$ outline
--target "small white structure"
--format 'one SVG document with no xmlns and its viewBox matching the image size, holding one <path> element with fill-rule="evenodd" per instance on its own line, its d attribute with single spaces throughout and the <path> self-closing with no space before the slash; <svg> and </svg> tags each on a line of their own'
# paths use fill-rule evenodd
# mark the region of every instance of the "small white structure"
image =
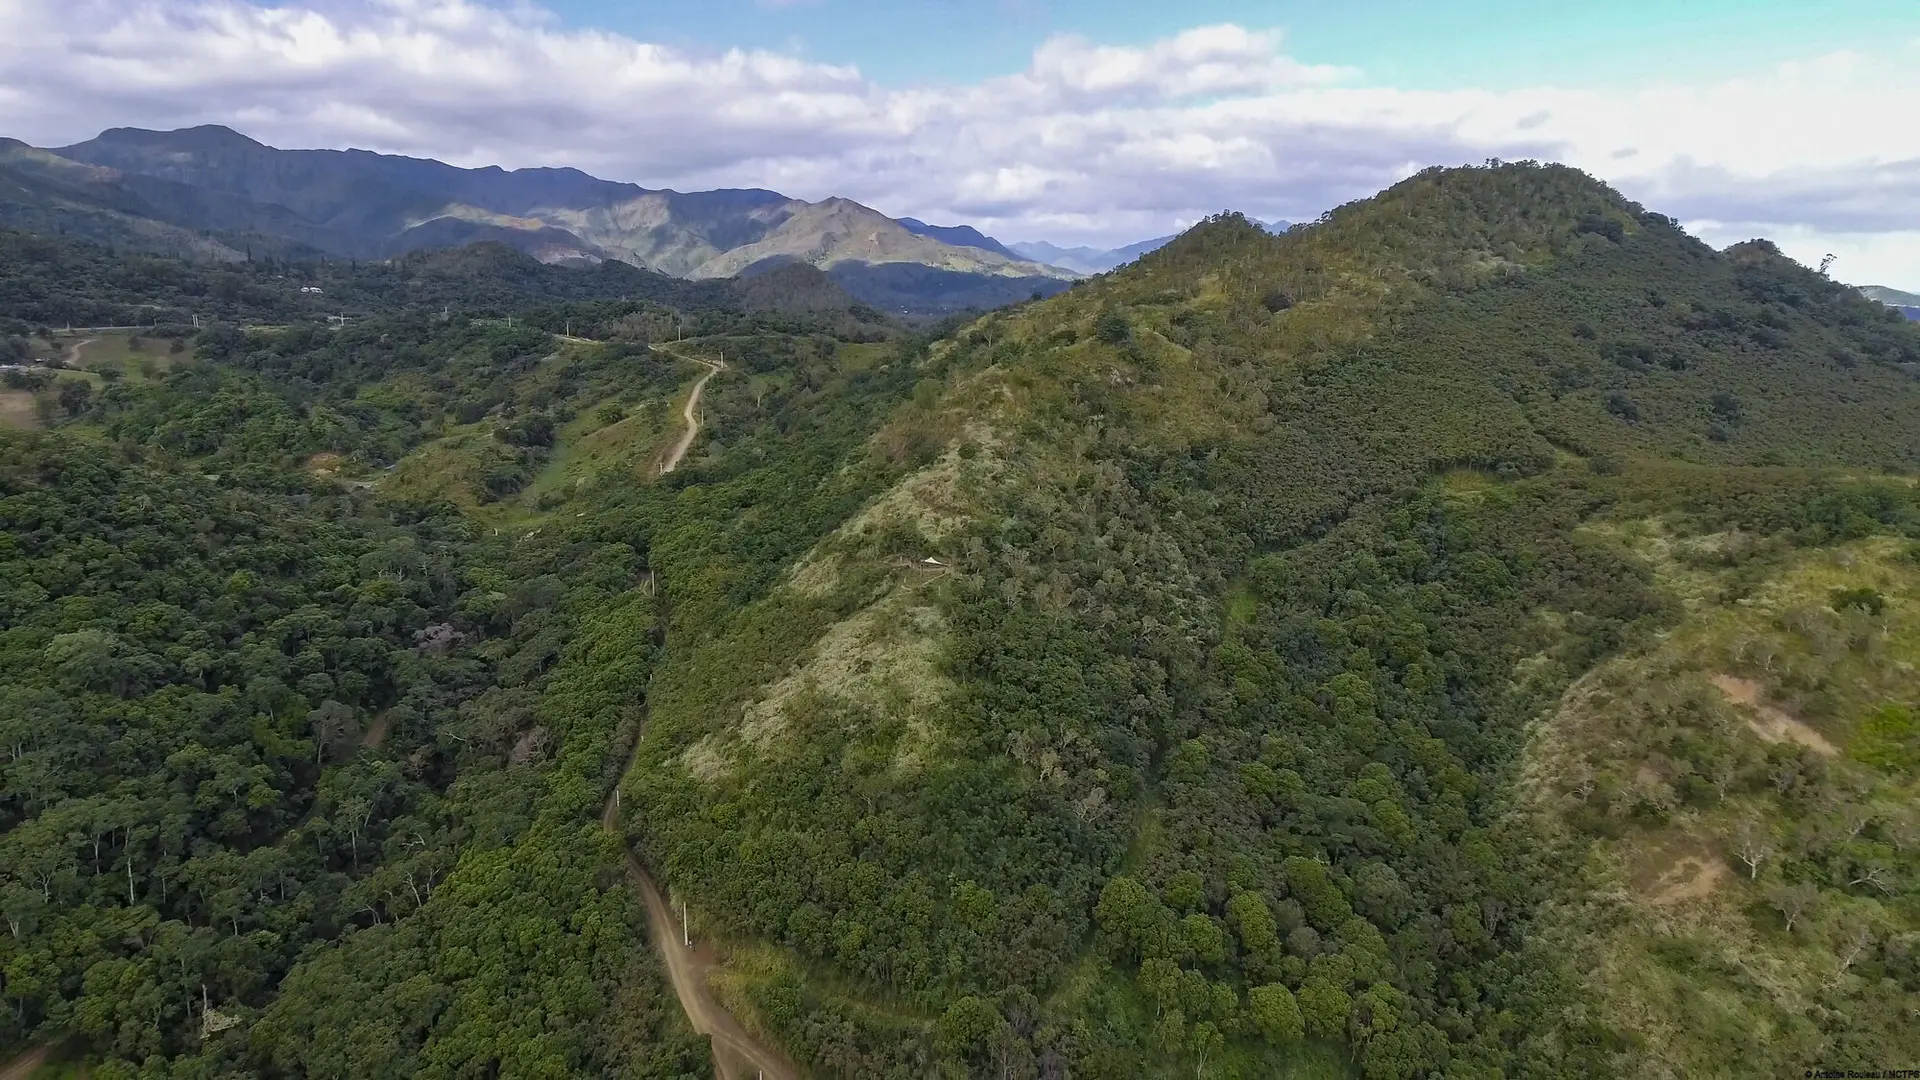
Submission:
<svg viewBox="0 0 1920 1080">
<path fill-rule="evenodd" d="M 314 295 L 323 294 L 323 289 L 318 286 L 302 286 L 299 290 L 301 294 Z"/>
</svg>

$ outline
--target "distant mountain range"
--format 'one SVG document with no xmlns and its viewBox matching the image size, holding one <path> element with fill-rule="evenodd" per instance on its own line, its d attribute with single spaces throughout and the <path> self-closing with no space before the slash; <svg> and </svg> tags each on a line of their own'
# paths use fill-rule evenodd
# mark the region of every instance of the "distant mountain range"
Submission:
<svg viewBox="0 0 1920 1080">
<path fill-rule="evenodd" d="M 140 249 L 230 261 L 259 256 L 385 259 L 411 251 L 498 240 L 547 262 L 615 260 L 689 279 L 735 277 L 797 262 L 818 267 L 863 302 L 893 310 L 933 311 L 992 306 L 1065 289 L 1077 272 L 1025 257 L 972 229 L 894 220 L 858 203 L 836 197 L 811 203 L 759 188 L 683 193 L 603 180 L 573 169 L 463 169 L 436 161 L 353 150 L 276 150 L 226 127 L 206 126 L 166 132 L 119 127 L 76 145 L 43 150 L 15 140 L 0 140 L 0 225 Z"/>
<path fill-rule="evenodd" d="M 1884 286 L 1870 285 L 1859 287 L 1859 291 L 1869 298 L 1900 310 L 1911 320 L 1920 321 L 1920 294 L 1899 290 Z"/>
<path fill-rule="evenodd" d="M 1084 246 L 1065 248 L 1044 241 L 1017 242 L 1008 247 L 1016 256 L 1088 275 L 1103 273 L 1129 263 L 1175 239 L 1178 234 L 1170 234 L 1121 247 L 1105 250 Z M 1292 225 L 1284 221 L 1260 222 L 1271 233 L 1285 233 Z"/>
</svg>

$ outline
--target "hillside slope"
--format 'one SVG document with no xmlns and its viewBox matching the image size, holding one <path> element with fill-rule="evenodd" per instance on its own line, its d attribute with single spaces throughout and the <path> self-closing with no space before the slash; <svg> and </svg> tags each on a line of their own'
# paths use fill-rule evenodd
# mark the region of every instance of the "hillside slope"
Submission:
<svg viewBox="0 0 1920 1080">
<path fill-rule="evenodd" d="M 829 270 L 845 261 L 869 264 L 910 263 L 942 271 L 1065 280 L 1070 274 L 978 247 L 958 247 L 912 231 L 901 224 L 851 200 L 835 198 L 803 205 L 758 241 L 730 249 L 689 272 L 695 278 L 730 277 L 767 260 L 798 260 Z"/>
<path fill-rule="evenodd" d="M 912 469 L 738 611 L 714 606 L 714 583 L 675 569 L 692 552 L 655 545 L 671 619 L 649 700 L 649 733 L 623 786 L 631 835 L 686 903 L 696 933 L 731 943 L 734 963 L 721 985 L 734 1010 L 822 1074 L 1169 1076 L 1178 1074 L 1585 1075 L 1632 1072 L 1636 1022 L 1534 933 L 1545 913 L 1591 887 L 1541 855 L 1537 825 L 1511 810 L 1530 731 L 1582 674 L 1681 616 L 1669 586 L 1606 523 L 1676 512 L 1763 532 L 1838 515 L 1854 536 L 1916 530 L 1912 484 L 1862 478 L 1920 471 L 1920 329 L 1757 243 L 1720 254 L 1572 169 L 1515 165 L 1427 173 L 1281 237 L 1231 215 L 1207 222 L 1115 275 L 968 327 L 925 354 L 919 388 L 870 446 Z M 1865 1047 L 1905 1061 L 1912 1036 L 1867 1020 L 1920 984 L 1900 945 L 1919 927 L 1910 906 L 1888 906 L 1814 1051 L 1856 1061 Z M 1911 889 L 1910 861 L 1881 879 Z"/>
</svg>

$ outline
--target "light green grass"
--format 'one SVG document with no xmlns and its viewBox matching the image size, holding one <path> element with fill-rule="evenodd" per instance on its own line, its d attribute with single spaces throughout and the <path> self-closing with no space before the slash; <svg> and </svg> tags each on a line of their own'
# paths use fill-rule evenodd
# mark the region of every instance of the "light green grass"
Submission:
<svg viewBox="0 0 1920 1080">
<path fill-rule="evenodd" d="M 191 361 L 191 352 L 172 353 L 170 340 L 140 337 L 138 345 L 134 344 L 135 333 L 107 333 L 95 335 L 58 335 L 50 345 L 53 355 L 69 359 L 71 365 L 89 374 L 96 383 L 115 378 L 135 383 L 163 375 L 177 365 Z"/>
<path fill-rule="evenodd" d="M 26 390 L 0 389 L 0 429 L 21 430 L 37 430 L 41 425 L 34 393 Z"/>
<path fill-rule="evenodd" d="M 625 413 L 619 421 L 604 424 L 599 415 L 606 402 L 588 405 L 580 414 L 556 431 L 555 449 L 543 469 L 512 501 L 534 507 L 544 495 L 567 493 L 592 484 L 600 476 L 613 474 L 640 475 L 650 469 L 657 454 L 680 430 L 684 393 L 670 404 L 657 399 L 634 406 L 621 406 Z"/>
</svg>

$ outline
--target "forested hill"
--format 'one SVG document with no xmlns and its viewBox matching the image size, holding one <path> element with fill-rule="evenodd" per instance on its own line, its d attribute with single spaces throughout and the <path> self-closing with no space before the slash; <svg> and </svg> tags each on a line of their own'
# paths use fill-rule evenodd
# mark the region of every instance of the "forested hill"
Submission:
<svg viewBox="0 0 1920 1080">
<path fill-rule="evenodd" d="M 136 253 L 0 229 L 0 315 L 38 327 L 191 325 L 195 320 L 276 323 L 416 311 L 443 311 L 497 317 L 533 306 L 590 303 L 654 304 L 694 313 L 712 311 L 731 316 L 746 312 L 841 313 L 849 324 L 885 325 L 886 317 L 858 303 L 829 281 L 809 282 L 805 290 L 759 281 L 688 281 L 614 262 L 553 265 L 497 242 L 415 253 L 385 261 L 259 259 L 243 263 L 216 264 Z M 768 275 L 783 280 L 799 274 Z"/>
<path fill-rule="evenodd" d="M 552 267 L 488 246 L 373 265 L 207 267 L 10 236 L 0 327 L 8 367 L 0 384 L 0 1018 L 0 1065 L 34 1044 L 107 1075 L 704 1077 L 712 1056 L 684 1021 L 599 812 L 640 728 L 663 598 L 649 549 L 658 534 L 693 547 L 682 569 L 751 591 L 877 489 L 890 467 L 863 447 L 889 408 L 911 395 L 920 343 L 815 279 L 689 285 L 625 269 Z M 706 435 L 667 480 L 658 474 L 705 356 L 728 366 L 700 409 Z M 142 328 L 62 334 L 42 325 L 63 315 Z M 645 509 L 606 523 L 587 511 L 617 491 Z M 323 282 L 326 307 L 296 299 L 307 281 Z"/>
<path fill-rule="evenodd" d="M 1432 171 L 1278 238 L 1233 215 L 1210 221 L 1123 271 L 965 328 L 929 354 L 945 368 L 890 429 L 937 433 L 941 451 L 795 563 L 767 597 L 726 618 L 662 561 L 673 610 L 638 763 L 623 786 L 632 834 L 688 901 L 697 931 L 733 943 L 732 1001 L 821 1075 L 1262 1076 L 1638 1075 L 1912 1058 L 1916 857 L 1910 830 L 1913 674 L 1856 683 L 1845 658 L 1900 650 L 1920 534 L 1920 333 L 1893 313 L 1755 243 L 1718 253 L 1584 175 L 1561 167 Z M 1563 692 L 1616 661 L 1673 702 L 1657 726 L 1563 772 L 1546 734 Z M 1692 619 L 1726 643 L 1675 658 L 1649 649 Z M 1820 920 L 1782 925 L 1769 890 L 1811 890 Z M 1759 707 L 1823 732 L 1817 750 L 1783 733 Z M 1753 876 L 1732 854 L 1739 838 L 1779 855 Z M 1862 829 L 1822 832 L 1840 805 Z M 1628 941 L 1608 936 L 1619 925 L 1663 928 Z"/>
<path fill-rule="evenodd" d="M 710 1056 L 676 1007 L 603 808 L 674 904 L 717 1004 L 810 1077 L 1646 1076 L 1875 1067 L 1918 1058 L 1920 844 L 1913 833 L 1920 748 L 1920 327 L 1754 241 L 1721 253 L 1575 170 L 1522 164 L 1429 172 L 1279 236 L 1225 214 L 1112 275 L 916 338 L 843 305 L 817 273 L 782 267 L 711 293 L 606 293 L 608 281 L 473 248 L 453 261 L 338 267 L 321 295 L 366 297 L 343 328 L 279 281 L 63 248 L 0 298 L 19 342 L 72 356 L 74 369 L 7 371 L 0 471 L 0 1045 L 45 1045 L 105 1076 L 707 1076 Z M 225 287 L 219 325 L 195 333 L 42 338 L 35 302 L 190 312 Z M 443 297 L 463 275 L 504 284 L 481 305 Z M 700 422 L 689 453 L 663 472 L 687 416 Z"/>
</svg>

